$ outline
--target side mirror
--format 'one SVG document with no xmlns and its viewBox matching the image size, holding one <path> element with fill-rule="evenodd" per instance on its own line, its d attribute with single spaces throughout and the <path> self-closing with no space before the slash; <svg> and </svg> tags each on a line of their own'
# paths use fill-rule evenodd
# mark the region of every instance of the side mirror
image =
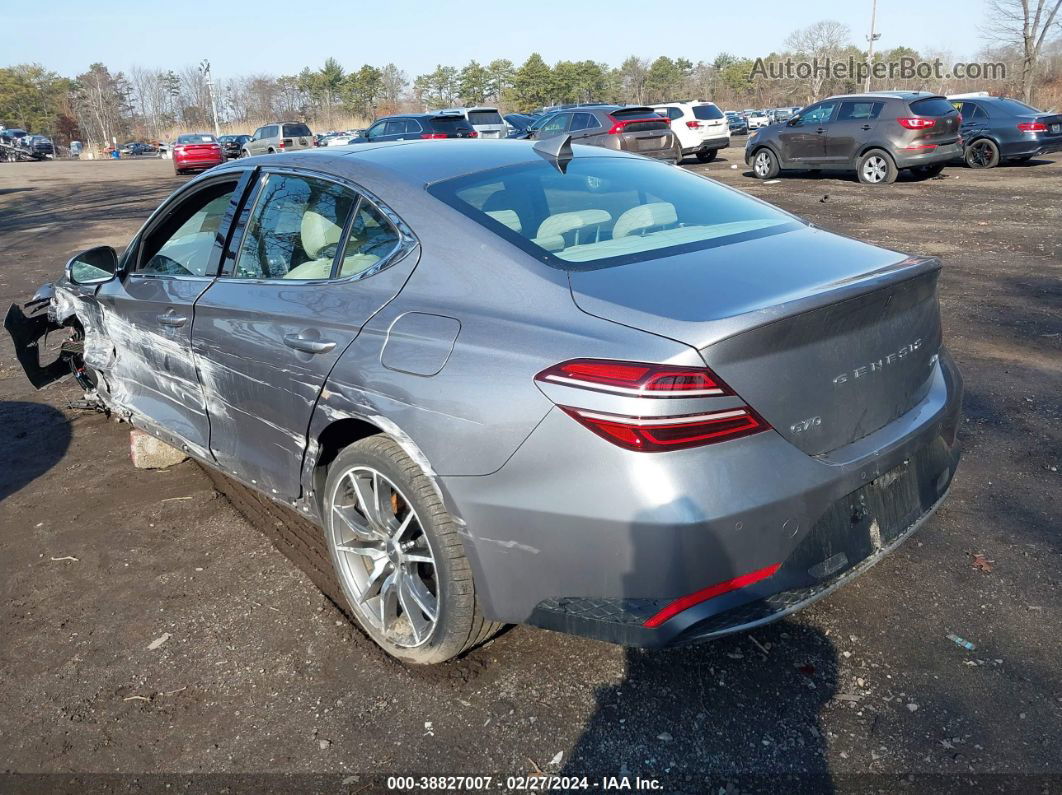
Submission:
<svg viewBox="0 0 1062 795">
<path fill-rule="evenodd" d="M 786 122 L 787 126 L 793 127 L 798 125 L 800 121 L 800 116 L 794 116 Z"/>
<path fill-rule="evenodd" d="M 118 258 L 115 249 L 109 246 L 100 246 L 78 254 L 67 263 L 66 270 L 67 279 L 74 285 L 94 285 L 104 283 L 114 278 L 117 272 Z"/>
</svg>

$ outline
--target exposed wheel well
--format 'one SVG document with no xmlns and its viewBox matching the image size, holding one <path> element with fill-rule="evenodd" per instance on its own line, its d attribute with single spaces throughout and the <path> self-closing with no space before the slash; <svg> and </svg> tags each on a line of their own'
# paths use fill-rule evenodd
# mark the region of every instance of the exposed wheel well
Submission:
<svg viewBox="0 0 1062 795">
<path fill-rule="evenodd" d="M 355 418 L 345 418 L 336 421 L 327 426 L 318 437 L 319 452 L 313 476 L 315 494 L 322 498 L 328 466 L 344 448 L 364 438 L 382 433 L 382 429 L 367 421 Z"/>
</svg>

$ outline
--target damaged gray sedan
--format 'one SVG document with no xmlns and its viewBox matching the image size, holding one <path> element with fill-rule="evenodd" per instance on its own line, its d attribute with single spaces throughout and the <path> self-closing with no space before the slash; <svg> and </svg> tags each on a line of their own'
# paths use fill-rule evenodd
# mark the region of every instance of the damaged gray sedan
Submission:
<svg viewBox="0 0 1062 795">
<path fill-rule="evenodd" d="M 300 513 L 322 529 L 349 612 L 384 650 L 410 663 L 443 662 L 487 639 L 502 623 L 525 623 L 631 645 L 654 647 L 707 639 L 777 619 L 824 595 L 863 571 L 908 537 L 944 499 L 957 465 L 961 379 L 941 340 L 936 259 L 910 257 L 831 234 L 711 180 L 640 156 L 551 142 L 411 142 L 243 159 L 211 170 L 168 198 L 123 251 L 95 248 L 72 259 L 63 278 L 8 314 L 6 324 L 28 375 L 38 388 L 71 373 L 105 409 Z M 38 339 L 61 328 L 67 336 L 56 362 L 38 361 Z"/>
</svg>

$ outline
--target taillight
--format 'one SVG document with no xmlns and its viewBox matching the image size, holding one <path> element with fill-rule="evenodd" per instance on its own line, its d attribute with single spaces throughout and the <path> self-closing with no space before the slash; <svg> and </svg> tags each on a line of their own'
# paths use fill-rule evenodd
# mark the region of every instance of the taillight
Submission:
<svg viewBox="0 0 1062 795">
<path fill-rule="evenodd" d="M 743 405 L 717 409 L 710 404 L 692 414 L 688 400 L 736 395 L 732 390 L 707 368 L 681 367 L 646 363 L 577 358 L 548 368 L 535 376 L 539 384 L 567 387 L 563 391 L 550 393 L 550 397 L 571 417 L 606 440 L 630 450 L 645 452 L 658 452 L 689 448 L 742 437 L 765 430 L 770 427 L 750 406 Z M 633 413 L 619 414 L 597 409 L 602 392 L 640 400 L 640 405 L 629 404 L 623 408 Z M 667 399 L 685 399 L 682 411 L 668 412 Z"/>
<path fill-rule="evenodd" d="M 184 152 L 184 147 L 182 146 L 175 146 L 173 149 L 173 153 L 176 154 L 183 154 Z"/>
<path fill-rule="evenodd" d="M 421 139 L 443 139 L 447 138 L 447 134 L 443 133 L 422 133 L 420 136 Z"/>
<path fill-rule="evenodd" d="M 478 136 L 478 132 L 474 130 L 470 131 L 467 135 L 468 138 L 477 138 Z"/>
<path fill-rule="evenodd" d="M 1025 132 L 1047 132 L 1048 128 L 1046 124 L 1039 122 L 1022 122 L 1017 125 L 1019 130 Z"/>
<path fill-rule="evenodd" d="M 643 118 L 624 120 L 616 120 L 613 116 L 608 117 L 614 122 L 612 126 L 608 131 L 608 134 L 621 134 L 627 126 L 632 124 L 660 122 L 663 121 L 661 117 Z"/>
<path fill-rule="evenodd" d="M 686 126 L 691 129 L 699 129 L 704 125 L 699 121 L 691 121 L 686 121 Z"/>
<path fill-rule="evenodd" d="M 933 127 L 936 123 L 936 119 L 917 117 L 901 117 L 896 119 L 902 126 L 908 129 L 924 129 Z"/>
<path fill-rule="evenodd" d="M 607 440 L 627 449 L 643 452 L 658 452 L 689 448 L 742 437 L 767 429 L 767 424 L 747 408 L 720 411 L 696 415 L 682 415 L 671 417 L 640 418 L 609 414 L 562 406 L 564 411 L 585 426 Z"/>
<path fill-rule="evenodd" d="M 963 117 L 961 113 L 960 112 L 957 116 L 957 124 L 962 125 L 963 121 Z"/>
</svg>

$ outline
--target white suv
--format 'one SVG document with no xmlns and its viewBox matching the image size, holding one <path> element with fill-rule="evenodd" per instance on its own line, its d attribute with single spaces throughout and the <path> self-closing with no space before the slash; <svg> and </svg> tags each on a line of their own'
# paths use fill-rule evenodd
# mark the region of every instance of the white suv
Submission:
<svg viewBox="0 0 1062 795">
<path fill-rule="evenodd" d="M 669 119 L 671 128 L 680 143 L 683 156 L 694 154 L 700 162 L 709 162 L 715 158 L 717 151 L 730 145 L 730 133 L 728 121 L 723 113 L 713 102 L 673 102 L 654 106 L 655 112 Z"/>
</svg>

